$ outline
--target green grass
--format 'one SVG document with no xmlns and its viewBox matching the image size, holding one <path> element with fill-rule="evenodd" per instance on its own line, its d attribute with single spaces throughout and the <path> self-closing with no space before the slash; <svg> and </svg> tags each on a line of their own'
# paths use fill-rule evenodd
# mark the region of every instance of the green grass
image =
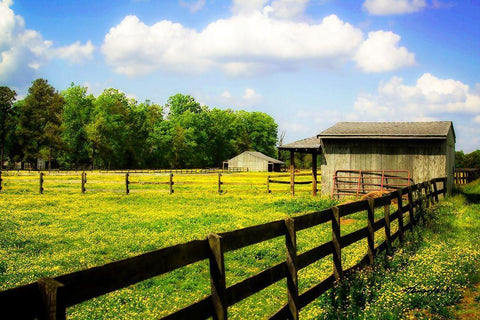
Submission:
<svg viewBox="0 0 480 320">
<path fill-rule="evenodd" d="M 88 173 L 87 194 L 80 194 L 80 174 L 59 177 L 52 175 L 45 176 L 45 194 L 38 195 L 38 176 L 4 176 L 4 189 L 0 195 L 0 289 L 6 289 L 31 282 L 45 276 L 51 277 L 103 264 L 194 239 L 204 239 L 208 233 L 229 231 L 318 210 L 332 206 L 336 202 L 326 197 L 310 197 L 311 185 L 298 185 L 295 199 L 289 196 L 289 185 L 271 184 L 272 194 L 266 194 L 266 173 L 223 174 L 223 195 L 217 194 L 217 175 L 175 175 L 174 195 L 168 195 L 168 185 L 131 185 L 131 195 L 124 195 L 124 175 L 111 176 L 94 172 Z M 479 239 L 478 204 L 465 204 L 467 198 L 473 201 L 480 192 L 478 184 L 464 188 L 465 195 L 453 196 L 428 213 L 430 223 L 410 237 L 406 246 L 398 250 L 393 258 L 380 260 L 374 273 L 360 273 L 358 278 L 352 279 L 350 289 L 339 287 L 336 296 L 328 293 L 301 311 L 301 319 L 336 318 L 400 318 L 415 312 L 449 315 L 448 306 L 458 301 L 463 288 L 477 279 L 478 275 L 470 272 L 468 268 L 479 268 L 479 246 L 473 239 Z M 206 260 L 69 308 L 68 315 L 70 319 L 137 319 L 158 318 L 181 308 L 210 294 L 209 266 Z M 285 259 L 284 239 L 280 237 L 228 253 L 225 257 L 227 285 L 232 285 Z M 286 282 L 281 281 L 229 308 L 230 319 L 265 318 L 286 303 Z M 332 273 L 332 262 L 329 256 L 299 272 L 299 285 L 302 292 Z M 331 225 L 326 224 L 298 232 L 297 237 L 299 254 L 331 239 Z M 344 269 L 355 264 L 366 252 L 366 239 L 341 250 Z M 342 235 L 366 226 L 366 212 L 350 215 L 342 225 Z M 448 286 L 447 293 L 431 301 L 418 293 L 410 295 L 400 291 L 413 286 L 427 290 Z M 168 181 L 168 175 L 132 175 L 130 181 Z M 376 245 L 385 239 L 380 229 L 376 234 Z M 377 219 L 383 215 L 383 209 L 375 213 Z M 392 223 L 392 232 L 396 231 L 398 224 Z M 311 177 L 298 177 L 307 180 Z"/>
<path fill-rule="evenodd" d="M 88 173 L 87 194 L 80 194 L 79 176 L 45 176 L 45 194 L 38 195 L 38 176 L 4 176 L 4 190 L 0 195 L 1 207 L 0 218 L 0 289 L 7 289 L 34 281 L 45 276 L 52 277 L 133 256 L 149 251 L 196 239 L 203 239 L 211 232 L 222 232 L 242 228 L 330 207 L 335 202 L 328 198 L 310 196 L 311 185 L 299 185 L 295 199 L 289 196 L 289 185 L 271 185 L 272 193 L 266 194 L 266 174 L 248 173 L 221 176 L 224 182 L 222 195 L 217 194 L 216 175 L 175 175 L 175 194 L 169 195 L 167 185 L 132 185 L 132 194 L 124 195 L 123 175 L 113 177 L 96 173 Z M 208 263 L 203 261 L 67 309 L 71 319 L 105 319 L 118 318 L 141 319 L 163 316 L 210 294 Z M 238 282 L 285 259 L 284 239 L 282 237 L 228 253 L 225 257 L 228 286 Z M 282 281 L 228 309 L 232 319 L 271 314 L 286 302 L 286 285 Z M 328 240 L 331 233 L 328 227 L 300 232 L 298 241 L 300 249 L 305 250 Z M 331 271 L 331 262 L 326 259 L 322 266 L 304 270 L 301 285 L 306 288 Z M 167 175 L 153 175 L 149 176 L 131 175 L 131 181 L 167 181 Z M 229 182 L 241 182 L 245 185 L 230 185 Z M 94 187 L 102 190 L 106 189 L 115 191 L 92 191 Z"/>
<path fill-rule="evenodd" d="M 460 189 L 458 193 L 446 199 L 432 209 L 427 210 L 425 223 L 408 236 L 406 244 L 398 249 L 392 257 L 380 256 L 374 268 L 360 272 L 337 287 L 333 295 L 326 295 L 317 305 L 316 311 L 321 310 L 312 319 L 324 318 L 359 319 L 437 319 L 454 318 L 461 314 L 461 306 L 456 306 L 461 300 L 465 289 L 471 287 L 480 281 L 480 207 L 479 201 L 480 189 L 480 180 Z"/>
</svg>

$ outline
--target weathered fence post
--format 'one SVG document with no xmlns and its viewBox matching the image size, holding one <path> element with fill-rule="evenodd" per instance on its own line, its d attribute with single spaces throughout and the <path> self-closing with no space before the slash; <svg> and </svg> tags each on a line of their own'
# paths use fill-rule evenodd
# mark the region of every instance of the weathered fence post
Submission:
<svg viewBox="0 0 480 320">
<path fill-rule="evenodd" d="M 270 185 L 270 175 L 268 175 L 267 178 L 266 185 L 268 195 L 270 192 L 271 194 Z"/>
<path fill-rule="evenodd" d="M 2 180 L 3 182 L 2 175 L 2 171 L 0 171 L 0 191 L 2 191 Z"/>
<path fill-rule="evenodd" d="M 399 238 L 400 242 L 403 242 L 404 238 L 404 231 L 403 212 L 403 202 L 402 191 L 400 190 L 397 191 L 398 212 L 398 226 Z"/>
<path fill-rule="evenodd" d="M 429 208 L 430 206 L 430 201 L 429 186 L 427 182 L 423 182 L 422 185 L 423 188 L 425 192 L 426 208 Z"/>
<path fill-rule="evenodd" d="M 221 177 L 222 176 L 221 173 L 218 173 L 218 193 L 220 194 L 222 193 L 221 184 L 222 186 Z"/>
<path fill-rule="evenodd" d="M 40 172 L 39 177 L 39 193 L 42 194 L 43 194 L 44 188 L 43 189 L 44 177 L 44 173 L 42 172 Z"/>
<path fill-rule="evenodd" d="M 432 180 L 432 183 L 434 191 L 434 198 L 436 203 L 440 202 L 439 201 L 438 193 L 438 189 L 436 180 Z"/>
<path fill-rule="evenodd" d="M 374 199 L 372 198 L 368 198 L 368 202 L 369 206 L 367 211 L 368 227 L 368 236 L 367 240 L 368 248 L 368 255 L 370 264 L 373 265 L 374 261 L 375 254 L 374 239 L 375 232 L 374 227 Z"/>
<path fill-rule="evenodd" d="M 216 234 L 208 234 L 208 242 L 211 250 L 210 265 L 211 292 L 212 302 L 214 310 L 213 319 L 218 320 L 227 320 L 227 308 L 225 292 L 226 292 L 226 279 L 225 272 L 224 255 L 220 236 Z"/>
<path fill-rule="evenodd" d="M 82 172 L 81 179 L 81 192 L 84 193 L 86 192 L 85 186 L 86 182 L 86 172 Z"/>
<path fill-rule="evenodd" d="M 286 253 L 287 257 L 286 261 L 287 265 L 287 280 L 288 300 L 288 304 L 290 312 L 290 316 L 287 318 L 297 320 L 299 316 L 299 309 L 298 278 L 297 253 L 296 234 L 294 222 L 292 218 L 288 217 L 285 219 L 286 235 Z"/>
<path fill-rule="evenodd" d="M 173 186 L 174 182 L 173 181 L 173 173 L 170 173 L 169 176 L 169 194 L 173 194 L 174 193 Z"/>
<path fill-rule="evenodd" d="M 335 278 L 338 282 L 343 276 L 343 272 L 341 258 L 340 230 L 340 213 L 338 207 L 332 207 L 333 216 L 332 223 L 332 232 L 333 254 L 333 269 Z"/>
<path fill-rule="evenodd" d="M 56 280 L 51 278 L 42 278 L 37 281 L 39 287 L 45 308 L 45 312 L 49 320 L 66 320 L 66 309 L 63 292 L 64 290 L 64 285 Z"/>
<path fill-rule="evenodd" d="M 126 194 L 128 195 L 130 190 L 129 189 L 129 174 L 128 171 L 125 175 L 125 180 L 126 190 Z"/>
<path fill-rule="evenodd" d="M 415 221 L 415 215 L 413 201 L 413 194 L 412 187 L 410 186 L 408 186 L 408 206 L 410 218 L 413 221 Z"/>
<path fill-rule="evenodd" d="M 384 207 L 385 228 L 385 234 L 387 246 L 387 254 L 391 255 L 392 251 L 391 230 L 390 217 L 390 206 L 388 205 Z"/>
</svg>

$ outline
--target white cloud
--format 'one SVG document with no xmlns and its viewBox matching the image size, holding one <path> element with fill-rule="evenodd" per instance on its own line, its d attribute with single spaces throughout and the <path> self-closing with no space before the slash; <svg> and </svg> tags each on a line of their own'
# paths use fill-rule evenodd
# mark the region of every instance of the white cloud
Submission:
<svg viewBox="0 0 480 320">
<path fill-rule="evenodd" d="M 405 47 L 399 47 L 398 44 L 401 38 L 400 36 L 391 32 L 381 31 L 376 31 L 368 33 L 368 39 L 362 43 L 354 58 L 359 68 L 365 72 L 382 72 L 395 70 L 404 67 L 415 65 L 415 59 L 414 54 L 409 52 Z"/>
<path fill-rule="evenodd" d="M 473 120 L 474 122 L 480 124 L 480 115 L 477 115 Z"/>
<path fill-rule="evenodd" d="M 10 7 L 12 3 L 11 1 L 2 1 L 0 4 L 0 83 L 18 84 L 30 80 L 35 71 L 48 59 L 48 51 L 51 45 L 51 41 L 45 41 L 39 33 L 25 28 L 25 23 L 22 17 L 15 15 L 13 11 Z"/>
<path fill-rule="evenodd" d="M 236 108 L 240 108 L 240 109 L 248 107 L 256 106 L 263 101 L 263 97 L 261 94 L 257 93 L 255 89 L 246 87 L 244 90 L 243 94 L 232 94 L 228 89 L 223 92 L 216 98 L 211 99 L 210 97 L 207 97 L 207 100 L 212 103 L 215 104 L 219 103 L 224 106 L 228 106 Z"/>
<path fill-rule="evenodd" d="M 394 77 L 387 82 L 380 84 L 376 94 L 362 94 L 358 96 L 355 102 L 354 107 L 361 117 L 366 117 L 373 120 L 410 120 L 408 121 L 417 120 L 436 119 L 441 116 L 447 114 L 458 116 L 461 115 L 474 115 L 480 113 L 480 95 L 471 90 L 469 86 L 457 80 L 449 79 L 440 79 L 426 72 L 417 80 L 415 85 L 404 85 L 402 78 Z"/>
<path fill-rule="evenodd" d="M 381 31 L 370 33 L 366 42 L 362 31 L 334 15 L 330 15 L 315 23 L 302 18 L 309 0 L 234 0 L 231 17 L 214 21 L 201 30 L 196 30 L 171 21 L 163 20 L 148 26 L 135 15 L 127 16 L 117 25 L 111 28 L 106 35 L 101 49 L 107 62 L 117 73 L 133 76 L 151 73 L 156 71 L 185 74 L 219 71 L 231 76 L 250 76 L 281 71 L 290 71 L 306 67 L 338 67 L 355 58 L 360 69 L 369 72 L 381 72 L 412 65 L 414 61 L 414 55 L 405 48 L 398 46 L 401 37 L 391 32 Z M 368 61 L 371 52 L 376 59 L 374 63 Z"/>
<path fill-rule="evenodd" d="M 367 0 L 362 4 L 369 14 L 374 15 L 390 15 L 411 13 L 420 11 L 425 8 L 427 4 L 425 0 Z"/>
<path fill-rule="evenodd" d="M 86 60 L 91 60 L 93 57 L 93 53 L 95 49 L 90 40 L 85 45 L 81 45 L 79 41 L 78 41 L 70 45 L 56 49 L 56 54 L 61 58 L 69 61 L 72 63 L 80 63 Z"/>
<path fill-rule="evenodd" d="M 179 2 L 182 7 L 186 8 L 192 13 L 194 13 L 200 10 L 205 6 L 206 2 L 206 0 L 188 1 L 184 1 L 180 0 Z"/>
<path fill-rule="evenodd" d="M 11 85 L 23 84 L 32 79 L 35 75 L 37 70 L 47 63 L 53 58 L 60 58 L 67 59 L 74 63 L 80 61 L 82 57 L 88 57 L 92 52 L 94 48 L 90 42 L 83 46 L 78 43 L 62 48 L 53 48 L 52 41 L 44 40 L 40 33 L 26 28 L 24 19 L 20 15 L 15 15 L 14 11 L 10 8 L 12 1 L 4 0 L 0 2 L 0 83 L 7 83 Z"/>
<path fill-rule="evenodd" d="M 250 88 L 246 88 L 244 93 L 242 97 L 244 100 L 250 103 L 255 103 L 261 100 L 261 95 L 257 93 L 254 89 Z"/>
</svg>

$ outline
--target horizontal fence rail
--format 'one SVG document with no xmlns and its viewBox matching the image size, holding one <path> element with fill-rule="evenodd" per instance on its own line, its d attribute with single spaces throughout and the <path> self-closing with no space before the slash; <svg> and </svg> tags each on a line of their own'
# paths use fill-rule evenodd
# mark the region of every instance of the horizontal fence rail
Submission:
<svg viewBox="0 0 480 320">
<path fill-rule="evenodd" d="M 471 182 L 479 178 L 480 176 L 480 168 L 456 168 L 454 174 L 454 178 L 455 184 L 460 185 L 466 184 Z"/>
<path fill-rule="evenodd" d="M 438 178 L 423 183 L 405 187 L 379 197 L 340 205 L 320 211 L 219 234 L 209 234 L 207 238 L 165 248 L 104 265 L 52 278 L 42 278 L 30 284 L 0 292 L 0 309 L 3 315 L 10 315 L 16 319 L 65 319 L 67 308 L 82 302 L 177 269 L 199 261 L 208 260 L 210 268 L 211 294 L 204 298 L 161 319 L 227 319 L 229 307 L 281 280 L 286 279 L 288 293 L 285 304 L 269 319 L 298 319 L 299 311 L 334 286 L 335 282 L 367 264 L 372 264 L 375 256 L 386 250 L 390 251 L 395 240 L 403 241 L 404 233 L 413 227 L 419 219 L 423 209 L 439 201 L 439 194 L 446 195 L 446 178 Z M 285 260 L 255 275 L 227 287 L 226 280 L 224 254 L 229 252 L 279 237 L 285 238 Z M 333 256 L 332 273 L 304 292 L 298 292 L 298 271 L 328 256 Z M 324 224 L 331 224 L 332 240 L 301 253 L 297 252 L 297 232 Z M 367 254 L 360 258 L 357 264 L 345 270 L 342 264 L 342 249 L 367 238 Z M 366 212 L 368 226 L 342 236 L 340 219 L 359 212 Z M 385 241 L 375 247 L 375 232 L 383 228 L 385 232 Z M 384 207 L 384 217 L 374 220 L 375 209 Z M 390 223 L 398 220 L 398 230 L 391 235 Z M 389 206 L 394 204 L 397 209 L 392 213 Z M 408 214 L 408 223 L 403 222 Z"/>
<path fill-rule="evenodd" d="M 244 181 L 242 176 L 234 174 L 242 171 L 237 168 L 228 170 L 215 170 L 211 169 L 157 170 L 147 171 L 143 170 L 109 171 L 23 171 L 12 170 L 0 171 L 0 191 L 9 191 L 12 186 L 25 185 L 31 189 L 34 185 L 34 190 L 41 194 L 52 189 L 59 189 L 73 191 L 77 190 L 82 193 L 91 192 L 109 192 L 130 194 L 133 186 L 135 191 L 147 190 L 174 193 L 174 185 L 181 186 L 193 186 L 198 185 L 211 186 L 211 190 L 221 194 L 227 190 L 221 186 L 234 186 L 259 187 L 266 186 L 267 193 L 271 193 L 270 183 L 284 184 L 289 185 L 291 181 L 275 180 L 291 176 L 283 174 L 267 175 L 267 181 L 263 180 L 265 176 L 250 178 L 256 181 Z M 191 177 L 196 174 L 203 174 L 207 179 L 197 181 L 193 178 L 184 181 L 184 177 Z M 296 185 L 312 184 L 312 181 L 294 181 Z M 312 176 L 302 173 L 295 176 L 300 177 Z M 110 177 L 112 180 L 106 180 L 99 177 Z M 239 181 L 235 181 L 238 177 Z"/>
</svg>

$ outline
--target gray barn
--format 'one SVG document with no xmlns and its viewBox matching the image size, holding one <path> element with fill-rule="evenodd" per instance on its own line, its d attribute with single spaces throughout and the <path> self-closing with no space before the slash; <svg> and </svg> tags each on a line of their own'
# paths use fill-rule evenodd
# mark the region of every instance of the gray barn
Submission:
<svg viewBox="0 0 480 320">
<path fill-rule="evenodd" d="M 455 132 L 451 121 L 440 121 L 436 122 L 340 122 L 324 131 L 315 137 L 295 142 L 281 147 L 281 149 L 288 150 L 292 153 L 296 152 L 321 153 L 321 170 L 322 174 L 321 185 L 322 194 L 330 194 L 338 192 L 339 181 L 347 181 L 342 187 L 347 187 L 348 182 L 353 190 L 362 182 L 363 191 L 370 189 L 380 189 L 379 184 L 387 183 L 392 185 L 399 184 L 401 180 L 394 178 L 380 180 L 378 177 L 383 174 L 388 178 L 389 175 L 407 177 L 417 183 L 434 178 L 447 176 L 447 190 L 451 190 L 453 183 L 455 148 Z M 365 176 L 360 171 L 374 171 Z M 372 186 L 368 186 L 369 180 Z"/>
<path fill-rule="evenodd" d="M 284 164 L 284 162 L 270 157 L 263 154 L 259 152 L 253 151 L 246 151 L 223 163 L 228 163 L 228 168 L 239 168 L 246 169 L 249 171 L 270 171 L 268 172 L 276 171 L 280 171 L 280 167 Z"/>
</svg>

